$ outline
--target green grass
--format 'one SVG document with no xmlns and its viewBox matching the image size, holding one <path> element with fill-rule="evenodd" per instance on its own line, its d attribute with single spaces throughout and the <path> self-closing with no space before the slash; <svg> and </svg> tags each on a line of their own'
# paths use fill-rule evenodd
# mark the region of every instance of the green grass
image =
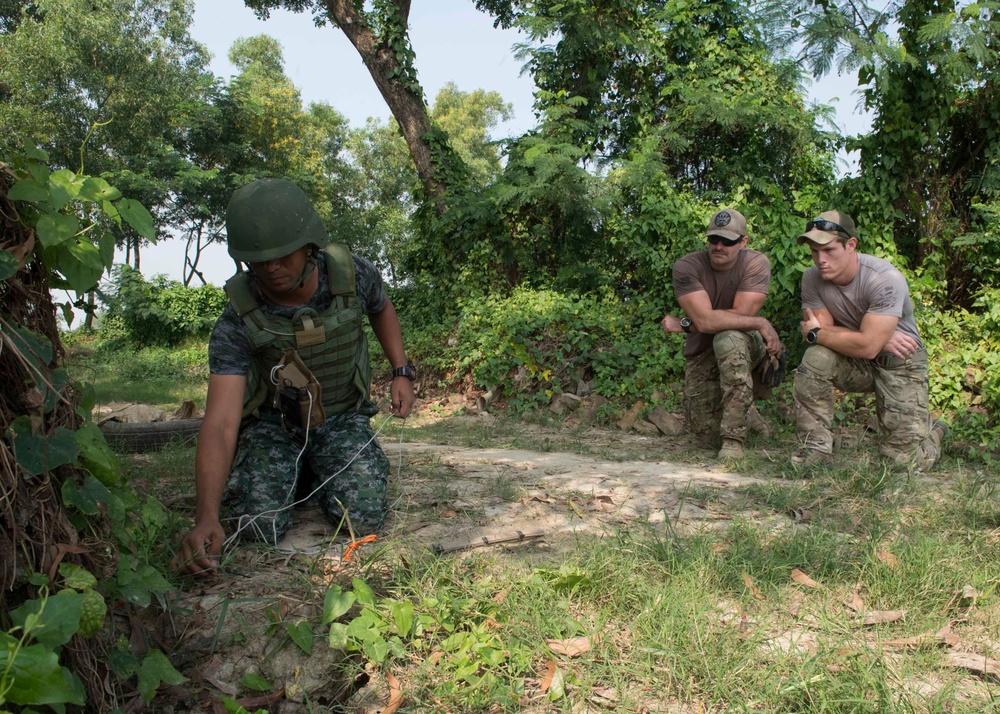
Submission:
<svg viewBox="0 0 1000 714">
<path fill-rule="evenodd" d="M 361 567 L 361 575 L 377 591 L 380 619 L 354 631 L 359 638 L 374 632 L 401 644 L 380 666 L 400 679 L 407 712 L 569 712 L 582 711 L 769 712 L 996 712 L 995 683 L 944 665 L 950 648 L 928 639 L 908 646 L 905 639 L 949 628 L 962 639 L 956 650 L 1000 659 L 1000 476 L 994 466 L 948 456 L 936 473 L 924 475 L 890 467 L 874 455 L 870 441 L 839 455 L 832 466 L 800 471 L 788 466 L 791 444 L 787 431 L 770 440 L 755 439 L 736 470 L 759 481 L 723 492 L 699 486 L 683 493 L 684 501 L 728 515 L 728 526 L 720 530 L 679 529 L 673 508 L 658 525 L 635 521 L 607 538 L 581 536 L 552 550 L 476 550 L 439 557 L 414 549 L 411 541 L 384 539 Z M 493 422 L 446 418 L 408 421 L 403 441 L 587 455 L 603 461 L 666 460 L 708 463 L 709 454 L 691 451 L 684 440 L 641 440 L 614 432 L 559 430 L 501 418 Z M 166 500 L 172 514 L 190 514 L 194 449 L 177 447 L 126 461 L 126 472 L 139 491 Z M 79 358 L 73 364 L 107 372 L 97 384 L 100 398 L 139 401 L 147 388 L 154 404 L 176 400 L 174 389 L 195 389 L 197 379 L 181 380 L 176 373 L 115 388 L 128 365 Z M 424 495 L 445 510 L 464 490 L 461 471 L 430 455 L 409 458 L 403 470 L 406 492 L 420 484 Z M 515 475 L 499 465 L 485 487 L 485 495 L 507 503 L 524 497 Z M 324 598 L 317 565 L 308 577 L 275 571 L 319 611 Z M 868 612 L 907 611 L 900 620 L 867 625 L 847 604 L 857 596 Z M 418 625 L 404 635 L 396 634 L 392 613 L 409 602 Z M 573 658 L 557 652 L 559 640 L 590 637 L 591 649 Z M 397 440 L 394 421 L 382 436 L 388 451 Z M 356 657 L 344 665 L 346 680 L 361 671 Z M 316 614 L 311 624 L 321 641 L 328 629 Z M 152 353 L 128 359 L 150 368 L 157 356 Z M 797 569 L 814 580 L 816 588 L 794 581 Z M 267 636 L 249 620 L 243 629 L 251 637 Z M 356 605 L 343 622 L 362 613 Z"/>
<path fill-rule="evenodd" d="M 187 400 L 193 400 L 200 409 L 204 407 L 208 379 L 207 344 L 193 343 L 177 349 L 153 348 L 141 349 L 113 343 L 98 344 L 95 339 L 88 339 L 84 336 L 76 336 L 67 350 L 65 367 L 72 378 L 93 385 L 98 405 L 113 402 L 131 402 L 152 405 L 168 411 L 174 410 Z"/>
</svg>

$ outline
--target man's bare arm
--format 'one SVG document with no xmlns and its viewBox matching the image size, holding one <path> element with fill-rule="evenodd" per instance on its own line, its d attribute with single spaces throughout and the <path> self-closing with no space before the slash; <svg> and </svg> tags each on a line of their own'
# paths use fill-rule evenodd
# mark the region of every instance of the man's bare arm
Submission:
<svg viewBox="0 0 1000 714">
<path fill-rule="evenodd" d="M 678 297 L 678 303 L 693 323 L 695 331 L 708 334 L 715 334 L 726 330 L 759 331 L 764 340 L 767 351 L 773 355 L 780 355 L 783 351 L 779 336 L 769 321 L 758 315 L 767 296 L 762 293 L 745 291 L 736 293 L 733 309 L 713 310 L 708 293 L 704 291 L 696 291 Z"/>
<path fill-rule="evenodd" d="M 369 314 L 369 320 L 373 331 L 393 369 L 403 366 L 407 363 L 400 323 L 392 301 L 388 297 L 381 312 Z M 390 387 L 392 412 L 396 417 L 404 418 L 408 415 L 415 401 L 413 386 L 407 377 L 398 377 L 393 379 Z"/>
<path fill-rule="evenodd" d="M 899 318 L 891 315 L 880 315 L 869 313 L 864 316 L 859 330 L 854 330 L 833 324 L 832 317 L 828 310 L 806 308 L 803 312 L 803 319 L 800 324 L 803 339 L 812 328 L 819 327 L 817 343 L 845 356 L 866 359 L 873 359 L 883 352 L 890 340 L 897 339 L 896 335 Z"/>
<path fill-rule="evenodd" d="M 210 375 L 205 415 L 200 429 L 195 461 L 196 483 L 196 503 L 195 524 L 182 543 L 181 549 L 173 562 L 173 567 L 183 573 L 209 577 L 216 573 L 225 534 L 220 521 L 220 512 L 222 497 L 234 457 L 241 418 L 246 380 L 244 375 Z"/>
</svg>

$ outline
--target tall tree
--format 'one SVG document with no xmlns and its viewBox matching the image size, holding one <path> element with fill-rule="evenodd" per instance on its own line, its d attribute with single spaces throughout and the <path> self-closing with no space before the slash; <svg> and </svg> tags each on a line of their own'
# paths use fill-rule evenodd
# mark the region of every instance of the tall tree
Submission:
<svg viewBox="0 0 1000 714">
<path fill-rule="evenodd" d="M 792 62 L 780 60 L 771 51 L 745 5 L 729 0 L 689 3 L 666 0 L 543 0 L 535 3 L 518 0 L 477 0 L 477 6 L 493 14 L 498 24 L 522 28 L 530 40 L 520 50 L 539 88 L 536 108 L 561 110 L 573 129 L 571 141 L 585 148 L 588 158 L 606 162 L 657 146 L 657 154 L 680 185 L 718 201 L 739 186 L 748 185 L 750 197 L 761 196 L 777 185 L 786 197 L 805 184 L 831 176 L 833 137 L 816 129 L 817 114 L 804 105 L 801 70 Z"/>
<path fill-rule="evenodd" d="M 9 157 L 29 139 L 48 150 L 54 166 L 108 175 L 116 184 L 157 212 L 168 201 L 169 189 L 160 171 L 172 172 L 187 153 L 192 115 L 201 112 L 214 81 L 206 69 L 208 56 L 204 48 L 192 40 L 188 31 L 193 11 L 192 0 L 41 0 L 30 3 L 8 2 L 3 11 L 5 33 L 0 35 L 0 152 Z M 139 235 L 128 233 L 129 245 L 138 264 Z"/>
<path fill-rule="evenodd" d="M 266 19 L 273 8 L 284 8 L 294 12 L 311 11 L 317 25 L 331 24 L 341 29 L 358 52 L 397 122 L 411 154 L 417 173 L 428 196 L 439 197 L 447 187 L 434 155 L 447 150 L 447 143 L 430 138 L 432 126 L 413 61 L 414 57 L 408 34 L 410 0 L 375 0 L 371 5 L 350 0 L 245 0 L 245 4 L 256 12 L 259 17 Z"/>
<path fill-rule="evenodd" d="M 1000 287 L 1000 220 L 1000 137 L 996 117 L 1000 115 L 1000 9 L 993 3 L 958 4 L 953 0 L 901 0 L 876 10 L 860 2 L 801 2 L 790 8 L 800 20 L 804 52 L 817 76 L 836 65 L 839 71 L 856 71 L 866 108 L 873 113 L 872 132 L 849 142 L 861 155 L 861 175 L 846 185 L 849 198 L 869 229 L 869 237 L 899 251 L 913 266 L 929 270 L 950 302 L 970 306 L 983 286 Z"/>
</svg>

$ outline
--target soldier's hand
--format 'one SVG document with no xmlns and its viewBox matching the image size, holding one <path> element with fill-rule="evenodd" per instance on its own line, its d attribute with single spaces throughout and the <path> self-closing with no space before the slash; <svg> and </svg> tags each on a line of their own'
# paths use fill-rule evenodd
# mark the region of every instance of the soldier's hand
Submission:
<svg viewBox="0 0 1000 714">
<path fill-rule="evenodd" d="M 408 416 L 415 401 L 415 396 L 413 384 L 409 378 L 402 376 L 393 378 L 390 388 L 391 398 L 391 410 L 393 415 L 399 418 L 404 418 Z"/>
<path fill-rule="evenodd" d="M 683 332 L 680 322 L 680 318 L 672 315 L 666 315 L 661 322 L 661 326 L 664 332 L 668 334 Z"/>
<path fill-rule="evenodd" d="M 219 561 L 225 536 L 224 530 L 218 520 L 208 523 L 199 523 L 189 532 L 182 542 L 180 552 L 171 560 L 171 565 L 178 573 L 183 575 L 187 574 L 202 577 L 212 577 L 217 574 Z"/>
<path fill-rule="evenodd" d="M 812 311 L 809 307 L 804 310 L 806 319 L 800 321 L 800 327 L 802 337 L 805 341 L 807 333 L 814 328 L 822 326 L 818 319 L 814 316 Z"/>
<path fill-rule="evenodd" d="M 765 349 L 770 356 L 778 357 L 784 352 L 784 348 L 781 342 L 778 334 L 771 323 L 765 320 L 764 327 L 759 331 L 764 342 Z"/>
<path fill-rule="evenodd" d="M 902 359 L 906 359 L 913 355 L 920 347 L 919 342 L 911 336 L 896 329 L 883 348 L 882 350 Z"/>
</svg>

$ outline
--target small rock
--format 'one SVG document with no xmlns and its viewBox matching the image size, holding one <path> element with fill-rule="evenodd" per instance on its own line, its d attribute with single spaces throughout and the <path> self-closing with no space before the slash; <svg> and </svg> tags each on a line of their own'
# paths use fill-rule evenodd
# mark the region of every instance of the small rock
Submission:
<svg viewBox="0 0 1000 714">
<path fill-rule="evenodd" d="M 665 436 L 678 436 L 684 433 L 684 426 L 682 421 L 676 416 L 667 412 L 662 407 L 655 407 L 647 417 L 647 420 L 651 423 Z"/>
<path fill-rule="evenodd" d="M 643 407 L 643 403 L 641 400 L 636 402 L 622 418 L 617 423 L 618 428 L 624 431 L 629 430 L 636 422 Z"/>
<path fill-rule="evenodd" d="M 590 395 L 592 391 L 589 383 L 581 379 L 577 382 L 576 395 L 579 397 L 584 398 Z"/>
<path fill-rule="evenodd" d="M 576 411 L 579 407 L 581 402 L 581 398 L 573 394 L 565 393 L 561 393 L 555 397 L 549 407 L 550 411 L 558 415 L 561 415 L 570 412 Z"/>
<path fill-rule="evenodd" d="M 636 420 L 632 425 L 631 429 L 640 434 L 647 436 L 659 436 L 659 431 L 657 427 L 648 421 L 640 420 Z"/>
</svg>

